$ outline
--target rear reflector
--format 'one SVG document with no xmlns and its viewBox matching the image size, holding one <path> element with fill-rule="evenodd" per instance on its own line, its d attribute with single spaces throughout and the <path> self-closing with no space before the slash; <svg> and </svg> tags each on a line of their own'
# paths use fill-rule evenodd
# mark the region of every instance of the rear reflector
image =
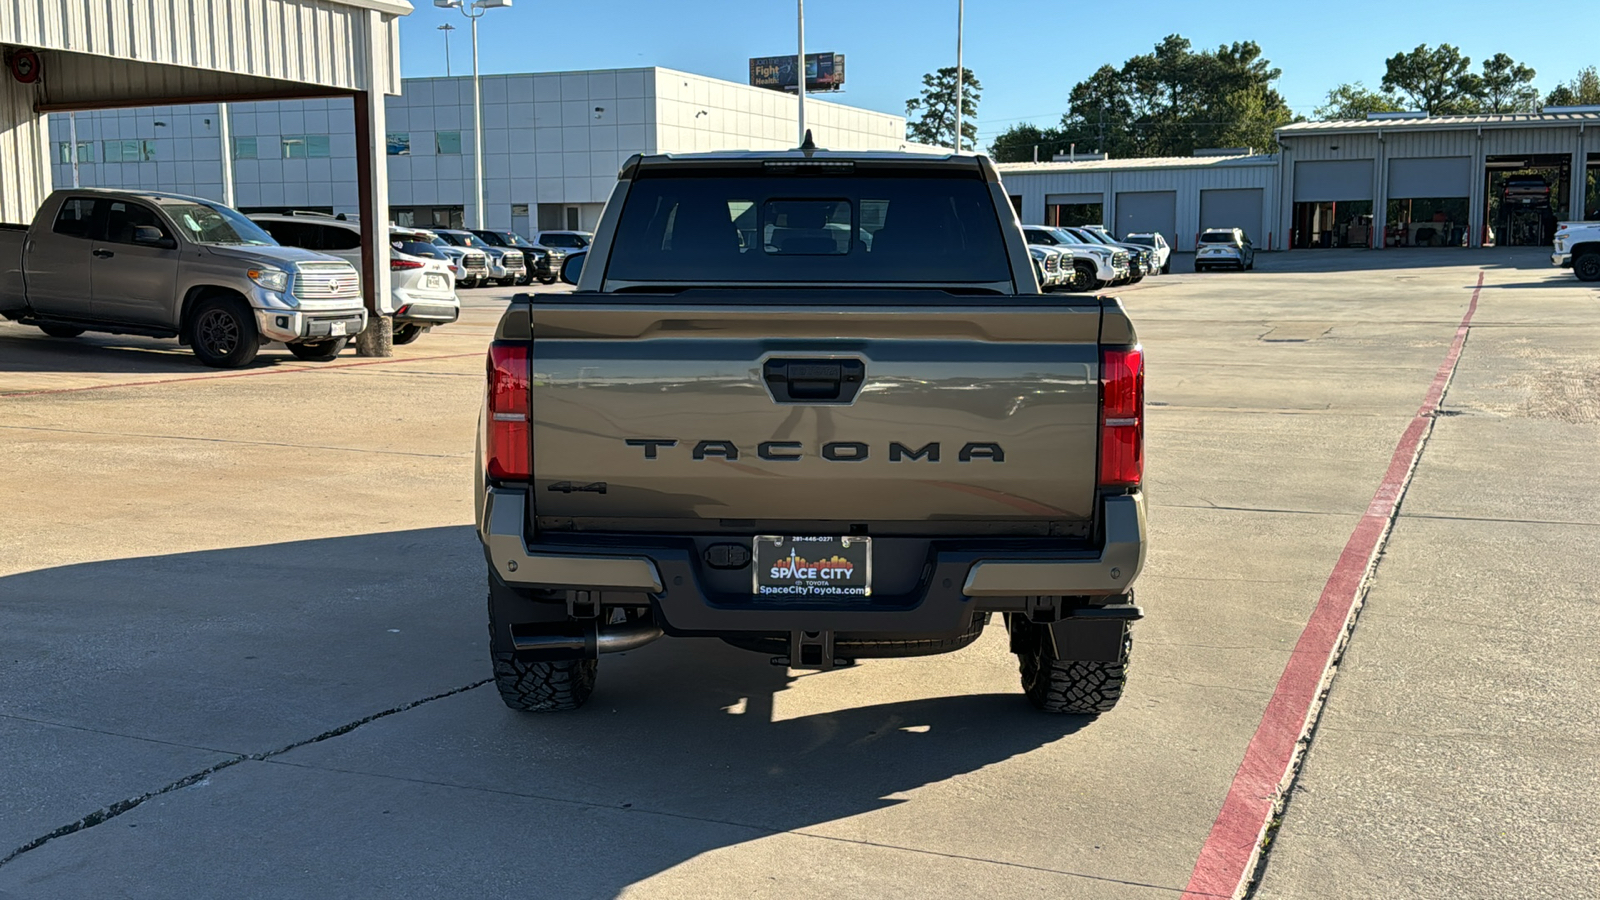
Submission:
<svg viewBox="0 0 1600 900">
<path fill-rule="evenodd" d="M 1111 349 L 1103 351 L 1101 371 L 1101 440 L 1099 482 L 1102 487 L 1134 487 L 1142 483 L 1143 451 L 1144 366 L 1142 347 L 1136 346 L 1130 349 Z"/>
<path fill-rule="evenodd" d="M 490 479 L 525 480 L 531 477 L 530 376 L 529 348 L 524 344 L 495 342 L 490 346 L 487 363 L 488 386 L 486 451 L 486 470 Z"/>
</svg>

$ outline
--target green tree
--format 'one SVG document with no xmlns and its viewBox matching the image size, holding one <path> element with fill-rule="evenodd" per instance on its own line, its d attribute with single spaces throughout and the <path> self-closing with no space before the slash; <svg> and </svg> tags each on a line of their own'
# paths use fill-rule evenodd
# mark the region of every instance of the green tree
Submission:
<svg viewBox="0 0 1600 900">
<path fill-rule="evenodd" d="M 1061 133 L 1058 129 L 1041 129 L 1034 125 L 1025 123 L 1012 126 L 995 138 L 988 151 L 991 158 L 998 162 L 1033 162 L 1036 149 L 1040 161 L 1050 161 L 1056 153 L 1065 151 Z"/>
<path fill-rule="evenodd" d="M 1600 105 L 1600 72 L 1593 65 L 1580 70 L 1574 79 L 1555 88 L 1545 98 L 1544 105 L 1555 106 Z"/>
<path fill-rule="evenodd" d="M 1370 90 L 1361 81 L 1353 83 L 1342 84 L 1328 92 L 1326 103 L 1314 110 L 1313 117 L 1320 121 L 1354 119 L 1365 119 L 1369 113 L 1398 112 L 1402 109 L 1397 99 L 1392 94 Z"/>
<path fill-rule="evenodd" d="M 939 146 L 949 147 L 954 145 L 956 94 L 956 67 L 942 67 L 935 73 L 924 75 L 921 95 L 906 102 L 907 125 L 906 132 L 908 140 Z M 976 148 L 977 125 L 976 120 L 978 105 L 981 95 L 981 85 L 970 69 L 963 68 L 963 82 L 961 91 L 962 133 L 962 149 Z"/>
<path fill-rule="evenodd" d="M 1128 59 L 1120 68 L 1105 65 L 1073 88 L 1059 131 L 1064 143 L 1076 143 L 1080 149 L 1098 149 L 1114 157 L 1188 156 L 1201 147 L 1240 146 L 1269 150 L 1275 146 L 1273 131 L 1294 119 L 1286 103 L 1271 84 L 1280 76 L 1254 42 L 1239 42 L 1196 53 L 1190 41 L 1178 35 L 1168 35 L 1148 53 Z"/>
<path fill-rule="evenodd" d="M 1539 104 L 1540 94 L 1532 83 L 1537 73 L 1533 68 L 1518 63 L 1505 53 L 1498 53 L 1483 62 L 1481 81 L 1481 106 L 1483 112 L 1502 113 L 1535 112 Z"/>
<path fill-rule="evenodd" d="M 1483 90 L 1482 79 L 1470 71 L 1471 60 L 1451 44 L 1441 44 L 1435 49 L 1423 44 L 1408 53 L 1399 53 L 1387 60 L 1382 86 L 1385 91 L 1404 93 L 1414 108 L 1431 115 L 1465 114 L 1478 111 Z"/>
</svg>

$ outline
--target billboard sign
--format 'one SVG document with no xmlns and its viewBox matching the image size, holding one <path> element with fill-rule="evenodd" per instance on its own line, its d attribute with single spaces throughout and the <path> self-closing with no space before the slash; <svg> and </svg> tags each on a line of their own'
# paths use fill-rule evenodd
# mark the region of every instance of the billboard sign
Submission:
<svg viewBox="0 0 1600 900">
<path fill-rule="evenodd" d="M 796 92 L 798 81 L 795 70 L 796 56 L 792 55 L 750 59 L 750 85 L 788 92 Z M 833 53 L 806 54 L 806 85 L 808 92 L 841 90 L 845 76 L 845 58 L 843 54 Z"/>
</svg>

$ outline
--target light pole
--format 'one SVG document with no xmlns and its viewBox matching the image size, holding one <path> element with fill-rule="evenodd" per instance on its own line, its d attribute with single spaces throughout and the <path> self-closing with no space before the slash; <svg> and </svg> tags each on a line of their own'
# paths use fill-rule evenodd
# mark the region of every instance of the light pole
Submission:
<svg viewBox="0 0 1600 900">
<path fill-rule="evenodd" d="M 797 0 L 798 34 L 797 73 L 798 129 L 797 146 L 804 144 L 806 134 L 805 113 L 806 91 L 806 74 L 804 12 L 803 0 Z"/>
<path fill-rule="evenodd" d="M 957 60 L 955 114 L 955 151 L 959 154 L 963 148 L 962 132 L 963 82 L 964 76 L 962 53 L 962 40 L 964 20 L 964 0 L 958 0 Z"/>
<path fill-rule="evenodd" d="M 511 7 L 513 0 L 473 0 L 469 7 L 463 0 L 434 0 L 435 6 L 442 8 L 456 8 L 471 21 L 471 33 L 473 64 L 474 146 L 474 196 L 475 202 L 474 227 L 480 230 L 484 228 L 484 198 L 482 145 L 483 141 L 478 57 L 477 22 L 489 8 Z"/>
<path fill-rule="evenodd" d="M 456 26 L 449 23 L 445 23 L 436 28 L 444 33 L 445 42 L 444 40 L 447 73 L 447 77 L 451 77 L 450 48 L 450 33 L 456 30 Z"/>
</svg>

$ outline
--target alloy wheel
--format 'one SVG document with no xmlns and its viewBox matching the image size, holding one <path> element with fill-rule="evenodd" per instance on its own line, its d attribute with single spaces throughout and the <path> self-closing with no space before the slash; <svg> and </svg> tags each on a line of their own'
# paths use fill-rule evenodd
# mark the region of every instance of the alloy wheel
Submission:
<svg viewBox="0 0 1600 900">
<path fill-rule="evenodd" d="M 223 310 L 214 309 L 208 311 L 202 316 L 197 329 L 200 341 L 211 354 L 221 357 L 231 355 L 240 344 L 240 330 L 236 319 Z"/>
</svg>

